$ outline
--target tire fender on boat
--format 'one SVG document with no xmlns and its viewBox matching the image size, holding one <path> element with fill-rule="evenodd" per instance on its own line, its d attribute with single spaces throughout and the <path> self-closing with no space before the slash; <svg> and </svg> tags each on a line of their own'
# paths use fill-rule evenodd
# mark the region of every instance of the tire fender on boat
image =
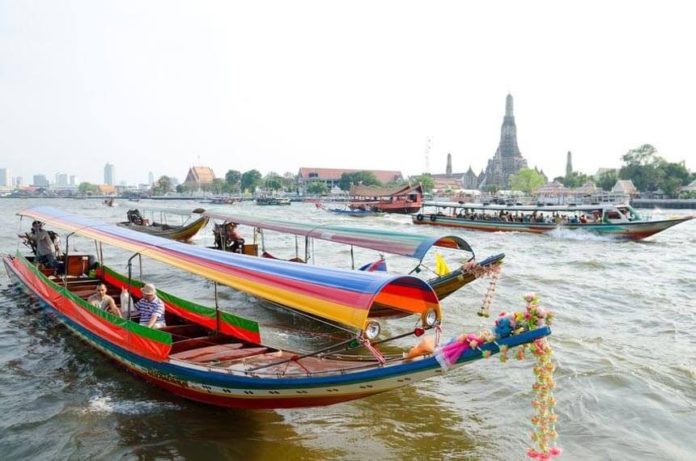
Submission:
<svg viewBox="0 0 696 461">
<path fill-rule="evenodd" d="M 430 221 L 435 222 L 437 220 L 437 216 L 433 214 L 433 215 L 430 216 Z"/>
<path fill-rule="evenodd" d="M 416 217 L 417 221 L 423 221 L 423 217 L 424 218 L 422 214 L 418 214 Z"/>
</svg>

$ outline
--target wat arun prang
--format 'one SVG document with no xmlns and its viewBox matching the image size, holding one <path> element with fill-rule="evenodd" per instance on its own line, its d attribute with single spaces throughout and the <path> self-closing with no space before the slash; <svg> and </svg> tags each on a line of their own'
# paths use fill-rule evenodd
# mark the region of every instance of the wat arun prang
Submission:
<svg viewBox="0 0 696 461">
<path fill-rule="evenodd" d="M 520 169 L 527 168 L 527 161 L 522 156 L 518 147 L 516 133 L 516 127 L 513 112 L 513 98 L 509 93 L 506 98 L 506 108 L 504 120 L 501 129 L 501 133 L 500 142 L 493 158 L 489 160 L 485 173 L 485 177 L 479 187 L 481 189 L 487 189 L 494 185 L 498 189 L 508 189 L 508 182 L 510 175 L 518 173 Z"/>
</svg>

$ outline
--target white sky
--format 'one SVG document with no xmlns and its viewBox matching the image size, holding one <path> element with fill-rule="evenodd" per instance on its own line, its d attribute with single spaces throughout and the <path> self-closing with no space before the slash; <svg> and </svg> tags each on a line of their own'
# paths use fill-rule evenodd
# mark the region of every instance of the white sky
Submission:
<svg viewBox="0 0 696 461">
<path fill-rule="evenodd" d="M 481 170 L 497 148 L 507 92 L 514 96 L 519 147 L 530 165 L 542 168 L 551 177 L 564 174 L 567 150 L 572 151 L 575 170 L 592 174 L 600 167 L 619 167 L 623 153 L 644 143 L 653 144 L 667 161 L 686 161 L 688 169 L 695 169 L 696 33 L 691 2 L 597 1 L 326 1 L 64 1 L 0 0 L 0 165 L 30 183 L 32 174 L 43 173 L 52 181 L 56 172 L 76 173 L 82 181 L 102 182 L 104 163 L 114 163 L 117 181 L 146 182 L 149 170 L 183 179 L 190 165 L 210 165 L 219 177 L 229 169 L 296 173 L 301 166 L 400 170 L 406 175 L 422 174 L 426 166 L 426 140 L 430 136 L 429 171 L 444 174 L 447 152 L 452 152 L 454 171 Z"/>
</svg>

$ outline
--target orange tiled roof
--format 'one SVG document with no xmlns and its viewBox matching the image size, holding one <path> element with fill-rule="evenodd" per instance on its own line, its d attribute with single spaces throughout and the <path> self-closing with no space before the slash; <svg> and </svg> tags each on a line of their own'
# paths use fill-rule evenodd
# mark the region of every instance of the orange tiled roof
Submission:
<svg viewBox="0 0 696 461">
<path fill-rule="evenodd" d="M 207 184 L 212 183 L 215 178 L 213 170 L 209 167 L 201 166 L 196 167 L 191 167 L 187 175 L 185 182 L 188 183 Z"/>
</svg>

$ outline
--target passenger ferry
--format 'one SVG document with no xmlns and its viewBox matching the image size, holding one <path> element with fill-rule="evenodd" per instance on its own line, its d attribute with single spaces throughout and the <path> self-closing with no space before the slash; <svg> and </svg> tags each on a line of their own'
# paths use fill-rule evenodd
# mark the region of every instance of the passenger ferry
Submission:
<svg viewBox="0 0 696 461">
<path fill-rule="evenodd" d="M 624 239 L 637 240 L 643 239 L 680 223 L 690 220 L 693 216 L 680 217 L 661 220 L 650 220 L 643 217 L 628 204 L 613 204 L 537 206 L 483 204 L 448 202 L 425 202 L 421 212 L 412 215 L 413 223 L 453 227 L 494 232 L 501 231 L 512 231 L 536 233 L 545 233 L 558 228 L 581 230 Z"/>
</svg>

